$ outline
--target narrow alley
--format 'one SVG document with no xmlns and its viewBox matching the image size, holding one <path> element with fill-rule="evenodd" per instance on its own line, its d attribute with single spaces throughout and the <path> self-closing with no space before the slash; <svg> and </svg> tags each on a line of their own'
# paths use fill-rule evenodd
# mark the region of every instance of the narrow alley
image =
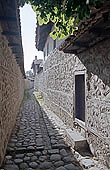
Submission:
<svg viewBox="0 0 110 170">
<path fill-rule="evenodd" d="M 31 170 L 35 169 L 38 170 L 42 169 L 47 170 L 45 169 L 52 170 L 80 170 L 82 169 L 78 164 L 71 152 L 70 148 L 65 144 L 62 134 L 57 126 L 51 122 L 44 111 L 43 112 L 39 104 L 36 100 L 32 90 L 27 90 L 25 96 L 26 94 L 26 99 L 24 99 L 22 104 L 21 107 L 20 112 L 18 115 L 15 127 L 12 132 L 11 137 L 9 141 L 5 157 L 2 169 L 7 170 Z"/>
</svg>

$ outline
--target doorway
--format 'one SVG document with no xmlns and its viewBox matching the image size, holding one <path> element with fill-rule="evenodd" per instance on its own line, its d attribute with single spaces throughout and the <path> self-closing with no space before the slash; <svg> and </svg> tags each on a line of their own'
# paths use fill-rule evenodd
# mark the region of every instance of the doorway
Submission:
<svg viewBox="0 0 110 170">
<path fill-rule="evenodd" d="M 85 74 L 77 74 L 79 75 L 75 75 L 75 117 L 78 119 L 83 121 L 84 123 L 85 121 Z"/>
</svg>

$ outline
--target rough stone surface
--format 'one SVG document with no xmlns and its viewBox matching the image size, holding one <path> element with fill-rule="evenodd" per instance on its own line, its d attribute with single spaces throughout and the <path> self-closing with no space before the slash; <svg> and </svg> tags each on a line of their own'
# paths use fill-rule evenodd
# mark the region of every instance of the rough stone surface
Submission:
<svg viewBox="0 0 110 170">
<path fill-rule="evenodd" d="M 63 156 L 67 156 L 68 155 L 65 149 L 61 149 L 60 152 L 61 155 Z"/>
<path fill-rule="evenodd" d="M 40 170 L 40 169 L 47 170 L 45 169 L 51 170 L 55 170 L 60 167 L 61 168 L 67 164 L 65 161 L 65 163 L 61 160 L 65 157 L 62 155 L 66 155 L 66 152 L 67 154 L 75 159 L 70 149 L 65 142 L 65 140 L 63 145 L 61 144 L 59 139 L 60 139 L 64 140 L 63 135 L 59 135 L 59 129 L 55 124 L 55 122 L 52 122 L 52 118 L 48 117 L 48 116 L 41 108 L 39 104 L 36 100 L 34 95 L 33 94 L 33 90 L 30 90 L 25 93 L 29 95 L 29 99 L 25 100 L 22 105 L 20 111 L 15 127 L 12 132 L 12 134 L 10 138 L 7 150 L 7 153 L 2 168 L 6 168 L 8 164 L 12 169 L 13 164 L 17 165 L 14 167 L 19 167 L 19 170 L 35 170 L 33 169 Z M 56 146 L 59 147 L 55 149 L 53 149 L 52 142 L 51 144 L 51 139 L 55 139 L 57 144 Z M 43 148 L 37 146 L 37 142 L 40 137 L 41 140 L 42 138 Z M 72 161 L 71 159 L 71 163 L 75 163 L 78 161 Z M 58 146 L 62 147 L 62 149 L 58 149 L 60 147 Z"/>
<path fill-rule="evenodd" d="M 48 153 L 51 154 L 58 154 L 59 153 L 59 149 L 51 149 L 53 150 L 48 150 Z"/>
<path fill-rule="evenodd" d="M 5 170 L 19 170 L 18 166 L 16 165 L 6 165 L 4 169 Z"/>
<path fill-rule="evenodd" d="M 54 163 L 55 167 L 59 167 L 64 165 L 64 162 L 62 161 L 58 161 Z"/>
<path fill-rule="evenodd" d="M 33 168 L 37 168 L 38 166 L 39 165 L 35 162 L 31 162 L 30 164 L 29 162 L 29 166 Z"/>
<path fill-rule="evenodd" d="M 44 162 L 40 164 L 40 168 L 46 170 L 44 169 L 48 169 L 52 167 L 52 163 L 50 162 Z"/>
<path fill-rule="evenodd" d="M 100 43 L 80 54 L 76 55 L 66 54 L 57 50 L 57 49 L 52 52 L 51 53 L 45 62 L 43 72 L 36 75 L 35 82 L 35 88 L 41 93 L 46 104 L 53 112 L 59 116 L 66 125 L 72 128 L 74 127 L 84 135 L 85 135 L 85 131 L 81 127 L 79 123 L 75 123 L 73 126 L 73 121 L 75 117 L 75 74 L 79 74 L 85 70 L 86 84 L 86 126 L 88 130 L 87 137 L 88 142 L 91 146 L 93 154 L 97 156 L 103 163 L 107 164 L 110 169 L 110 159 L 107 157 L 110 157 L 110 145 L 109 141 L 110 135 L 110 80 L 110 49 L 109 45 L 110 43 L 110 39 Z"/>
<path fill-rule="evenodd" d="M 54 162 L 61 160 L 61 155 L 57 154 L 52 154 L 50 158 L 51 161 L 56 161 Z"/>
<path fill-rule="evenodd" d="M 24 170 L 28 168 L 28 164 L 26 163 L 21 163 L 20 165 L 20 169 Z"/>
<path fill-rule="evenodd" d="M 17 153 L 16 158 L 21 158 L 21 160 L 24 156 L 24 154 L 18 154 Z"/>
<path fill-rule="evenodd" d="M 36 161 L 38 159 L 37 156 L 32 156 L 31 159 L 31 161 Z"/>
<path fill-rule="evenodd" d="M 71 163 L 72 164 L 68 164 L 64 166 L 67 170 L 76 170 L 76 169 L 75 165 Z"/>
<path fill-rule="evenodd" d="M 17 115 L 23 98 L 24 92 L 24 81 L 20 68 L 17 63 L 16 60 L 15 56 L 12 52 L 11 48 L 8 46 L 8 42 L 9 43 L 7 39 L 2 33 L 3 31 L 0 23 L 0 166 L 2 162 L 5 154 L 5 153 L 9 138 L 13 127 L 14 127 L 16 120 Z M 16 141 L 17 140 L 13 141 L 16 142 Z"/>
<path fill-rule="evenodd" d="M 23 159 L 16 159 L 13 161 L 17 164 L 24 162 L 23 161 Z"/>
<path fill-rule="evenodd" d="M 67 170 L 62 166 L 60 166 L 60 167 L 55 170 Z"/>
<path fill-rule="evenodd" d="M 69 156 L 67 156 L 63 158 L 63 160 L 66 164 L 67 163 L 71 162 L 71 157 Z"/>
</svg>

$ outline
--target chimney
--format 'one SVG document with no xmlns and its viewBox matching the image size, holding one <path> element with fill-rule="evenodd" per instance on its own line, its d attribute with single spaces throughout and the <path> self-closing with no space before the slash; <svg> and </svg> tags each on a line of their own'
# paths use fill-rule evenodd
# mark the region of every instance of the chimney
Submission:
<svg viewBox="0 0 110 170">
<path fill-rule="evenodd" d="M 37 56 L 35 56 L 35 60 L 37 60 Z"/>
</svg>

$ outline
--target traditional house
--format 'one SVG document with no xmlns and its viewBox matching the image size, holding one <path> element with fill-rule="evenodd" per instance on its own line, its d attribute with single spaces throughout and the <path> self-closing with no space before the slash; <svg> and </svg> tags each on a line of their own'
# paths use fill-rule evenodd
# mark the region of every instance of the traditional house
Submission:
<svg viewBox="0 0 110 170">
<path fill-rule="evenodd" d="M 33 69 L 33 72 L 35 78 L 36 74 L 43 70 L 43 60 L 41 59 L 37 59 L 37 56 L 35 56 L 35 61 L 34 59 L 32 65 L 31 69 Z"/>
<path fill-rule="evenodd" d="M 4 157 L 7 145 L 12 129 L 16 121 L 16 117 L 19 110 L 20 105 L 23 98 L 24 92 L 24 79 L 25 75 L 24 68 L 24 61 L 22 44 L 21 37 L 20 19 L 19 14 L 19 8 L 16 0 L 0 0 L 0 166 L 2 162 Z"/>
<path fill-rule="evenodd" d="M 110 168 L 110 4 L 108 1 L 102 8 L 95 10 L 91 18 L 84 21 L 79 25 L 79 29 L 72 35 L 62 42 L 58 40 L 55 41 L 50 38 L 49 34 L 52 28 L 51 22 L 45 26 L 37 26 L 36 45 L 37 49 L 44 51 L 46 60 L 44 66 L 42 74 L 36 76 L 36 87 L 42 94 L 46 104 L 52 111 L 58 115 L 69 128 L 78 130 L 82 136 L 86 137 L 88 143 L 90 147 L 92 153 L 100 160 Z"/>
</svg>

